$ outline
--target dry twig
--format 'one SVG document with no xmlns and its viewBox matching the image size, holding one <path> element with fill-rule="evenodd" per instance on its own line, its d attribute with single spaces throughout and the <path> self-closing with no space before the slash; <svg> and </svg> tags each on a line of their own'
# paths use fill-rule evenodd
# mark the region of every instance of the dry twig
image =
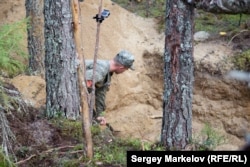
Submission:
<svg viewBox="0 0 250 167">
<path fill-rule="evenodd" d="M 228 43 L 229 46 L 230 44 L 234 38 L 241 34 L 241 33 L 249 31 L 250 30 L 244 29 L 246 30 L 242 30 L 238 33 L 232 37 Z"/>
<path fill-rule="evenodd" d="M 23 160 L 17 162 L 14 164 L 18 165 L 22 164 L 28 161 L 34 157 L 44 154 L 46 154 L 50 153 L 54 151 L 56 151 L 67 148 L 73 148 L 76 146 L 61 146 L 63 147 L 54 148 L 44 151 L 38 154 L 33 154 L 27 158 Z M 84 150 L 76 150 L 78 151 L 64 152 L 59 152 L 59 154 L 73 154 L 77 153 L 84 152 Z"/>
</svg>

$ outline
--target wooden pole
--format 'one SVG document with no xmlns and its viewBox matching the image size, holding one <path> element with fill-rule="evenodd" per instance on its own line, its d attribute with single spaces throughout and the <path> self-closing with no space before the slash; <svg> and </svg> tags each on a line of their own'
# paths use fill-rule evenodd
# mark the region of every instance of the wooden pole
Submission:
<svg viewBox="0 0 250 167">
<path fill-rule="evenodd" d="M 81 108 L 80 108 L 82 116 L 82 123 L 84 134 L 85 141 L 82 143 L 86 146 L 85 148 L 87 157 L 90 159 L 94 158 L 93 157 L 93 144 L 91 130 L 90 114 L 88 108 L 88 93 L 85 80 L 85 62 L 84 58 L 82 42 L 81 37 L 82 39 L 81 26 L 81 20 L 79 19 L 80 13 L 80 8 L 78 0 L 71 0 L 73 20 L 74 30 L 73 28 L 76 48 L 77 56 L 80 62 L 78 67 L 77 70 L 80 95 L 80 102 Z"/>
<path fill-rule="evenodd" d="M 97 25 L 96 40 L 95 51 L 94 56 L 93 71 L 92 85 L 92 89 L 90 103 L 90 111 L 88 111 L 92 114 L 90 115 L 93 115 L 93 112 L 95 100 L 95 78 L 96 64 L 98 54 L 99 42 L 100 27 L 101 23 L 100 21 L 97 21 Z M 99 4 L 98 18 L 101 18 L 102 6 L 102 0 L 100 0 L 99 2 L 100 6 Z M 92 119 L 91 120 L 92 122 Z"/>
</svg>

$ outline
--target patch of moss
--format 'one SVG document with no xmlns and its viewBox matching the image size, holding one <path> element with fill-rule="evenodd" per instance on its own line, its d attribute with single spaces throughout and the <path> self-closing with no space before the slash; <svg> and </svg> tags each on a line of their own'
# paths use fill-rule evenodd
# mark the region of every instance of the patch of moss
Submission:
<svg viewBox="0 0 250 167">
<path fill-rule="evenodd" d="M 234 63 L 239 70 L 248 71 L 250 71 L 250 49 L 246 51 L 245 51 L 240 54 L 238 54 L 238 55 L 234 57 Z"/>
<path fill-rule="evenodd" d="M 54 119 L 50 121 L 57 127 L 60 128 L 61 131 L 63 136 L 67 136 L 71 137 L 80 141 L 82 138 L 82 125 L 81 121 L 77 121 L 60 118 L 56 118 L 58 119 Z"/>
</svg>

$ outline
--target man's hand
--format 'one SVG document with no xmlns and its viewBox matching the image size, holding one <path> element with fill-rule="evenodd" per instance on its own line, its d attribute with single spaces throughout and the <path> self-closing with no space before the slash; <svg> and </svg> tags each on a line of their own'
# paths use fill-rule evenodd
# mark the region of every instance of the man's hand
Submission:
<svg viewBox="0 0 250 167">
<path fill-rule="evenodd" d="M 97 117 L 96 120 L 99 121 L 100 125 L 106 125 L 106 123 L 107 123 L 105 118 L 103 117 Z"/>
<path fill-rule="evenodd" d="M 88 80 L 87 79 L 86 84 L 88 88 L 92 88 L 92 80 Z"/>
</svg>

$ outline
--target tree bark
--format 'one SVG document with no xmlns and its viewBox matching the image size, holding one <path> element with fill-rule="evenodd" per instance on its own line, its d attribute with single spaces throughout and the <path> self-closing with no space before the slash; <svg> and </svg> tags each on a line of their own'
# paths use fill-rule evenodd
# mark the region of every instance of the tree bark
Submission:
<svg viewBox="0 0 250 167">
<path fill-rule="evenodd" d="M 166 23 L 165 42 L 164 65 L 164 72 L 163 113 L 161 137 L 161 140 L 166 149 L 175 150 L 180 150 L 184 148 L 188 143 L 191 138 L 192 134 L 192 99 L 193 77 L 193 42 L 194 20 L 194 7 L 182 0 L 168 0 L 166 4 Z"/>
<path fill-rule="evenodd" d="M 43 12 L 44 0 L 27 0 L 25 1 L 26 11 L 26 17 L 29 18 L 29 25 L 27 30 L 28 34 L 28 41 L 29 61 L 29 67 L 32 73 L 35 74 L 41 74 L 43 78 L 45 74 L 44 59 L 44 17 Z"/>
<path fill-rule="evenodd" d="M 76 120 L 79 116 L 79 108 L 80 104 L 79 99 L 79 94 L 77 73 L 76 54 L 76 49 L 75 44 L 73 38 L 73 28 L 72 19 L 71 0 L 56 0 L 58 1 L 45 0 L 44 3 L 45 27 L 45 57 L 46 91 L 46 113 L 49 118 L 57 116 L 65 116 L 66 118 Z"/>
<path fill-rule="evenodd" d="M 250 0 L 186 0 L 186 1 L 195 5 L 197 7 L 195 8 L 201 9 L 208 12 L 215 13 L 221 13 L 226 14 L 224 13 L 231 14 L 240 14 L 238 13 L 246 14 L 250 14 Z"/>
</svg>

